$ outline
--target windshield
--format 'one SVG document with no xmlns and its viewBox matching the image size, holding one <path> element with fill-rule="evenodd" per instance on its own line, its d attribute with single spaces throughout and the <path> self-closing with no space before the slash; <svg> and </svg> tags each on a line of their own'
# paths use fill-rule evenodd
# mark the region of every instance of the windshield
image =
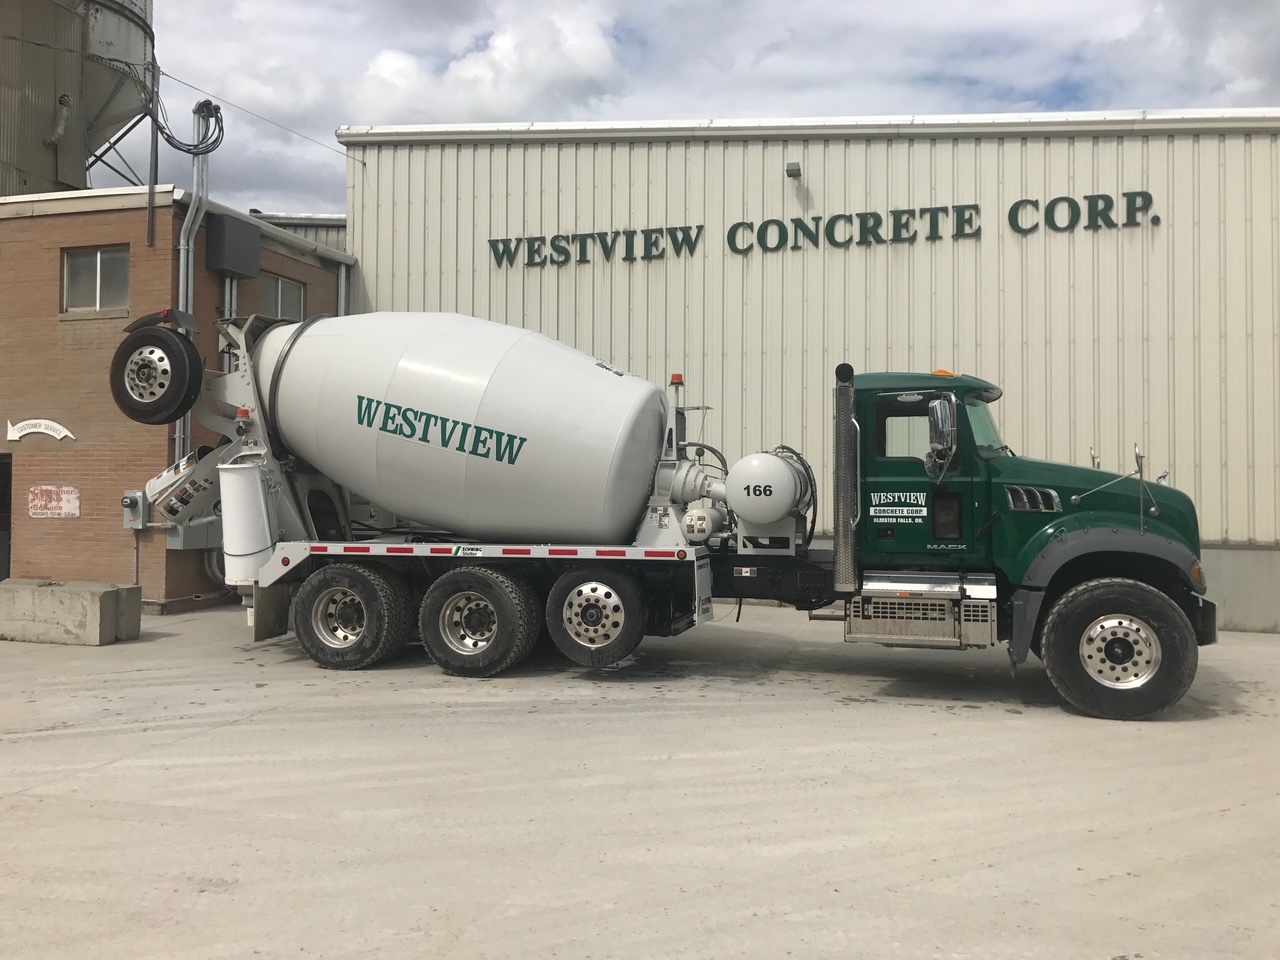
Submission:
<svg viewBox="0 0 1280 960">
<path fill-rule="evenodd" d="M 1012 453 L 1001 438 L 997 427 L 992 416 L 987 402 L 975 399 L 968 399 L 965 403 L 978 454 L 985 459 L 1001 456 L 1011 456 Z"/>
</svg>

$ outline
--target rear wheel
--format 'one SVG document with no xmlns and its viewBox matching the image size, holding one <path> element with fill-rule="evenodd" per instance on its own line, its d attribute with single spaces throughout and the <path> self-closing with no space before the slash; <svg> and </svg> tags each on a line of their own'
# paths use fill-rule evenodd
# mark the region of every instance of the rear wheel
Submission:
<svg viewBox="0 0 1280 960">
<path fill-rule="evenodd" d="M 1177 703 L 1189 689 L 1198 666 L 1198 649 L 1192 624 L 1175 601 L 1149 585 L 1128 579 L 1112 578 L 1088 581 L 1066 592 L 1054 605 L 1046 619 L 1041 640 L 1042 655 L 1049 678 L 1064 699 L 1084 713 L 1106 719 L 1136 720 L 1153 717 Z"/>
<path fill-rule="evenodd" d="M 424 646 L 431 657 L 447 673 L 458 676 L 480 678 L 496 675 L 524 659 L 536 643 L 542 623 L 535 593 L 524 579 L 484 567 L 463 567 L 448 572 L 437 579 L 427 591 L 420 606 L 418 623 Z"/>
<path fill-rule="evenodd" d="M 153 425 L 176 422 L 191 410 L 199 396 L 202 383 L 203 363 L 192 339 L 166 327 L 147 327 L 130 333 L 115 351 L 110 369 L 110 385 L 114 401 L 121 412 L 136 422 Z"/>
<path fill-rule="evenodd" d="M 553 641 L 559 650 L 572 661 L 585 666 L 599 667 L 616 663 L 632 653 L 644 637 L 645 613 L 640 592 L 634 580 L 625 572 L 602 566 L 585 566 L 570 569 L 557 580 L 548 597 L 546 612 L 547 625 Z"/>
<path fill-rule="evenodd" d="M 320 666 L 331 669 L 361 669 L 372 665 L 403 648 L 412 635 L 412 611 L 408 586 L 393 573 L 363 564 L 331 564 L 314 571 L 303 583 L 294 601 L 295 632 L 305 652 Z"/>
</svg>

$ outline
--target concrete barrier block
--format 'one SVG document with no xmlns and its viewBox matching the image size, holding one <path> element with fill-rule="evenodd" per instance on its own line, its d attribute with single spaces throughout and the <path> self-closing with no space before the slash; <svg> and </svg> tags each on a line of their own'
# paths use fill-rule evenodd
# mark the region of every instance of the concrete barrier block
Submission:
<svg viewBox="0 0 1280 960">
<path fill-rule="evenodd" d="M 114 643 L 122 629 L 120 622 L 120 588 L 114 584 L 90 583 L 65 583 L 9 579 L 0 582 L 0 638 L 18 641 L 100 646 Z"/>
<path fill-rule="evenodd" d="M 115 639 L 121 641 L 137 640 L 141 632 L 142 590 L 140 585 L 117 586 L 117 619 Z"/>
</svg>

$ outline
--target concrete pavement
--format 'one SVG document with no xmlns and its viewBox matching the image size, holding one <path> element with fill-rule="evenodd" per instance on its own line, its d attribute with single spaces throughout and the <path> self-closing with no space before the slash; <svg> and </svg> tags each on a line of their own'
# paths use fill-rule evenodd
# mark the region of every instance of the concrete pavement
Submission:
<svg viewBox="0 0 1280 960">
<path fill-rule="evenodd" d="M 809 623 L 794 611 L 747 606 L 738 625 L 727 620 L 670 640 L 646 640 L 634 658 L 607 670 L 580 670 L 545 652 L 509 675 L 485 682 L 444 677 L 417 649 L 374 671 L 336 674 L 315 668 L 290 638 L 250 644 L 239 609 L 145 620 L 142 640 L 97 649 L 0 643 L 0 958 L 26 958 L 724 958 L 1274 958 L 1280 895 L 1280 637 L 1229 633 L 1202 653 L 1200 674 L 1187 699 L 1162 721 L 1128 725 L 1087 719 L 1062 706 L 1037 664 L 1009 678 L 1004 652 L 939 653 L 843 645 L 838 623 Z"/>
</svg>

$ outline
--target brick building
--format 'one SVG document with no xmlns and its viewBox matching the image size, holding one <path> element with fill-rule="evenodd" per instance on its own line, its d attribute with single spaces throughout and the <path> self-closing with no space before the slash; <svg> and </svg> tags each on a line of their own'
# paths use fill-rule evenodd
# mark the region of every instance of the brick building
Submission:
<svg viewBox="0 0 1280 960">
<path fill-rule="evenodd" d="M 122 528 L 121 495 L 140 487 L 175 461 L 174 427 L 146 426 L 130 422 L 112 402 L 107 376 L 112 356 L 131 320 L 178 303 L 180 231 L 187 211 L 187 195 L 168 185 L 155 190 L 153 243 L 148 243 L 150 213 L 147 188 L 107 189 L 0 198 L 0 419 L 7 433 L 0 455 L 0 577 L 140 583 L 151 610 L 174 610 L 219 597 L 223 591 L 207 571 L 205 551 L 170 549 L 163 529 L 134 534 Z M 195 242 L 194 314 L 199 327 L 194 339 L 207 369 L 221 369 L 213 319 L 224 314 L 229 299 L 239 316 L 257 312 L 296 317 L 342 312 L 348 255 L 212 202 Z M 231 280 L 206 266 L 206 231 L 215 216 L 242 222 L 260 235 L 259 276 Z M 192 446 L 217 440 L 193 421 Z M 42 426 L 70 432 L 60 439 L 38 430 Z"/>
</svg>

